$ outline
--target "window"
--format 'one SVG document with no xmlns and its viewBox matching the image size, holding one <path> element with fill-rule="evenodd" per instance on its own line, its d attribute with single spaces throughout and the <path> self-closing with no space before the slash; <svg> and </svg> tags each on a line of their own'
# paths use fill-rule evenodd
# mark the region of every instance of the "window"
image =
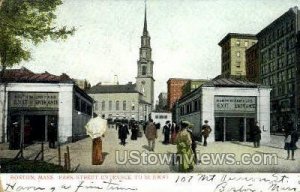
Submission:
<svg viewBox="0 0 300 192">
<path fill-rule="evenodd" d="M 238 50 L 236 53 L 237 58 L 238 57 L 240 57 L 240 52 Z"/>
<path fill-rule="evenodd" d="M 119 101 L 116 101 L 116 110 L 119 110 Z"/>
<path fill-rule="evenodd" d="M 248 41 L 245 41 L 245 47 L 248 47 L 249 44 Z"/>
<path fill-rule="evenodd" d="M 131 110 L 135 110 L 135 105 L 132 101 L 131 106 Z"/>
<path fill-rule="evenodd" d="M 240 46 L 240 41 L 238 39 L 236 42 L 237 47 L 238 46 Z"/>
<path fill-rule="evenodd" d="M 142 75 L 146 75 L 147 71 L 147 67 L 146 66 L 142 66 Z"/>
<path fill-rule="evenodd" d="M 102 101 L 102 111 L 105 111 L 105 101 Z"/>
<path fill-rule="evenodd" d="M 112 101 L 109 101 L 109 109 L 111 112 L 112 108 Z"/>
<path fill-rule="evenodd" d="M 123 110 L 126 110 L 126 101 L 123 101 Z"/>
<path fill-rule="evenodd" d="M 241 62 L 239 61 L 237 61 L 236 66 L 237 67 L 239 68 L 241 66 Z"/>
</svg>

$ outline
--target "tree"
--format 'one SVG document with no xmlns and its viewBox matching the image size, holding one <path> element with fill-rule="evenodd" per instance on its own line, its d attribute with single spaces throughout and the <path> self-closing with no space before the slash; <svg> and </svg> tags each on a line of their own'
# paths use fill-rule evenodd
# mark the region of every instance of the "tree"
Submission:
<svg viewBox="0 0 300 192">
<path fill-rule="evenodd" d="M 30 59 L 31 55 L 29 49 L 24 46 L 31 42 L 35 45 L 50 39 L 54 40 L 61 39 L 66 39 L 68 36 L 73 34 L 75 30 L 74 28 L 69 29 L 65 26 L 59 27 L 53 25 L 56 18 L 55 11 L 58 6 L 62 4 L 62 0 L 0 0 L 0 61 L 1 67 L 0 80 L 3 80 L 4 71 L 9 67 L 19 63 L 24 60 L 26 61 Z"/>
</svg>

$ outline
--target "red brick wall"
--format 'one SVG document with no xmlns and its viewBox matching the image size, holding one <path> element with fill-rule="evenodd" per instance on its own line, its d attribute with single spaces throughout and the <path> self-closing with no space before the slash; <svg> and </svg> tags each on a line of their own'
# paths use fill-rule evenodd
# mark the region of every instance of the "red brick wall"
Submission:
<svg viewBox="0 0 300 192">
<path fill-rule="evenodd" d="M 168 85 L 168 90 L 167 101 L 168 109 L 171 110 L 175 102 L 181 97 L 183 93 L 182 89 L 184 85 L 188 82 L 188 79 L 169 79 L 167 83 Z"/>
</svg>

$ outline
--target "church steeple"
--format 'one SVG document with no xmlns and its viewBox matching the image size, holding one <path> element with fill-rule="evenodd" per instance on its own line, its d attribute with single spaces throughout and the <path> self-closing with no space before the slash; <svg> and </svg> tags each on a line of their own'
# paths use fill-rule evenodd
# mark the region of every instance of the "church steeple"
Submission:
<svg viewBox="0 0 300 192">
<path fill-rule="evenodd" d="M 143 34 L 144 36 L 148 36 L 149 34 L 148 35 L 147 24 L 147 9 L 146 0 L 145 2 L 145 8 L 144 19 L 144 23 Z"/>
<path fill-rule="evenodd" d="M 139 59 L 137 62 L 137 68 L 138 66 L 136 81 L 136 88 L 143 96 L 143 100 L 152 105 L 153 108 L 154 104 L 154 85 L 153 70 L 152 51 L 150 43 L 151 38 L 150 38 L 147 26 L 147 9 L 146 0 L 145 1 L 144 23 L 143 32 L 141 38 L 141 46 L 139 50 Z"/>
</svg>

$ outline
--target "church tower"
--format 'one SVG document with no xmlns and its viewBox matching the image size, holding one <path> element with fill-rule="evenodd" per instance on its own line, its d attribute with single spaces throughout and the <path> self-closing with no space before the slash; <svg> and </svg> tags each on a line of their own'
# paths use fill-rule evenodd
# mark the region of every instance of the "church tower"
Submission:
<svg viewBox="0 0 300 192">
<path fill-rule="evenodd" d="M 145 5 L 144 26 L 143 30 L 143 34 L 141 37 L 141 46 L 139 50 L 139 59 L 137 63 L 138 69 L 137 73 L 136 82 L 137 90 L 143 94 L 143 100 L 151 104 L 152 104 L 152 108 L 154 108 L 154 85 L 153 70 L 152 51 L 150 44 L 150 37 L 147 28 L 147 16 L 146 3 Z"/>
</svg>

